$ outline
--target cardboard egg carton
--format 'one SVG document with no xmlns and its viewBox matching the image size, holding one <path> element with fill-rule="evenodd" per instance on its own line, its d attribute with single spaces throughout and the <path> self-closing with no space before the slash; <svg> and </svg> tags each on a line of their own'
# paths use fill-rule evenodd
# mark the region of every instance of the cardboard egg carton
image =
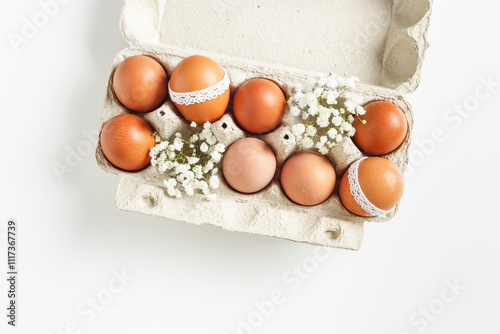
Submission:
<svg viewBox="0 0 500 334">
<path fill-rule="evenodd" d="M 384 156 L 392 161 L 404 172 L 408 162 L 408 153 L 413 125 L 413 111 L 402 95 L 414 91 L 418 85 L 422 63 L 427 44 L 426 36 L 429 23 L 432 0 L 397 0 L 391 1 L 355 0 L 328 0 L 317 4 L 300 0 L 278 0 L 271 2 L 241 0 L 200 2 L 195 0 L 125 0 L 120 23 L 122 32 L 130 46 L 115 57 L 102 113 L 101 126 L 112 117 L 129 111 L 120 104 L 112 90 L 112 79 L 115 67 L 128 57 L 135 55 L 149 55 L 161 62 L 170 76 L 177 63 L 187 56 L 199 54 L 212 58 L 227 70 L 231 83 L 231 94 L 246 80 L 257 77 L 269 78 L 280 84 L 285 92 L 291 87 L 320 72 L 331 72 L 358 76 L 362 82 L 353 94 L 354 102 L 363 105 L 368 102 L 381 99 L 395 103 L 405 112 L 409 127 L 408 136 L 396 151 Z M 250 135 L 260 138 L 270 145 L 277 157 L 277 172 L 271 184 L 257 194 L 241 194 L 231 189 L 220 174 L 221 186 L 215 191 L 218 197 L 215 202 L 207 201 L 202 194 L 180 199 L 168 197 L 162 183 L 164 176 L 151 166 L 137 172 L 128 172 L 117 169 L 108 162 L 98 146 L 95 157 L 103 170 L 121 176 L 115 202 L 119 209 L 143 213 L 196 224 L 210 224 L 229 230 L 264 235 L 317 245 L 358 250 L 362 243 L 364 222 L 380 222 L 389 220 L 396 214 L 398 207 L 384 217 L 364 218 L 349 213 L 343 206 L 338 195 L 338 182 L 350 164 L 364 156 L 348 137 L 331 150 L 327 157 L 334 165 L 337 173 L 337 186 L 332 196 L 322 204 L 309 207 L 294 204 L 284 194 L 279 183 L 279 173 L 285 160 L 298 151 L 291 128 L 298 120 L 287 113 L 281 125 L 270 133 L 258 136 L 243 131 L 233 119 L 231 98 L 227 113 L 213 124 L 213 131 L 218 140 L 228 146 L 235 141 Z M 160 108 L 148 113 L 134 113 L 147 120 L 162 138 L 168 139 L 176 132 L 188 133 L 193 130 L 168 99 Z"/>
</svg>

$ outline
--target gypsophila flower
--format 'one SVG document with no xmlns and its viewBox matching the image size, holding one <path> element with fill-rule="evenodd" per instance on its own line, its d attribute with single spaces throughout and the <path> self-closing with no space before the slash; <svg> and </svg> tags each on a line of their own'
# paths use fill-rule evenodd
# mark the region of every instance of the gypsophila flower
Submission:
<svg viewBox="0 0 500 334">
<path fill-rule="evenodd" d="M 335 127 L 339 127 L 341 126 L 343 122 L 343 118 L 340 116 L 336 116 L 332 118 L 332 123 Z"/>
<path fill-rule="evenodd" d="M 167 191 L 168 195 L 173 196 L 171 197 L 176 197 L 177 192 L 178 190 L 176 188 L 172 187 L 167 187 Z"/>
<path fill-rule="evenodd" d="M 323 88 L 321 87 L 316 87 L 318 88 L 314 89 L 313 94 L 317 96 L 317 97 L 321 96 L 323 92 Z"/>
<path fill-rule="evenodd" d="M 188 196 L 192 196 L 194 195 L 194 191 L 192 187 L 185 187 L 184 189 L 186 193 Z"/>
<path fill-rule="evenodd" d="M 319 117 L 317 120 L 317 125 L 321 128 L 326 128 L 330 124 L 329 119 L 328 117 Z"/>
<path fill-rule="evenodd" d="M 338 133 L 338 131 L 334 128 L 332 128 L 328 130 L 327 134 L 330 139 L 335 139 L 335 138 Z"/>
<path fill-rule="evenodd" d="M 214 167 L 214 162 L 213 160 L 209 160 L 205 165 L 203 168 L 207 171 L 212 170 Z"/>
<path fill-rule="evenodd" d="M 184 143 L 181 138 L 182 137 L 176 137 L 174 140 L 173 146 L 174 150 L 179 151 L 181 150 L 184 144 Z"/>
<path fill-rule="evenodd" d="M 208 189 L 209 187 L 207 182 L 205 181 L 200 181 L 198 184 L 199 189 L 203 191 L 209 190 Z"/>
<path fill-rule="evenodd" d="M 312 92 L 308 93 L 304 96 L 305 103 L 309 106 L 316 106 L 317 104 L 317 96 Z"/>
<path fill-rule="evenodd" d="M 167 166 L 166 163 L 162 162 L 163 163 L 157 163 L 158 167 L 158 170 L 162 173 L 166 171 L 167 170 Z"/>
<path fill-rule="evenodd" d="M 207 138 L 207 143 L 210 145 L 215 145 L 217 142 L 217 140 L 215 136 L 211 136 Z"/>
<path fill-rule="evenodd" d="M 310 125 L 306 127 L 306 133 L 307 135 L 312 137 L 313 136 L 317 133 L 317 129 L 314 126 Z"/>
<path fill-rule="evenodd" d="M 170 142 L 166 140 L 162 140 L 158 133 L 154 133 L 155 141 L 158 143 L 149 152 L 151 159 L 151 165 L 156 167 L 159 173 L 166 173 L 167 177 L 163 182 L 168 195 L 177 198 L 182 198 L 182 192 L 189 196 L 194 196 L 197 190 L 207 196 L 207 199 L 216 200 L 216 195 L 209 192 L 212 190 L 217 189 L 220 185 L 218 174 L 220 169 L 216 165 L 222 160 L 222 154 L 225 150 L 225 145 L 221 143 L 217 143 L 217 139 L 212 132 L 210 122 L 205 122 L 200 134 L 200 132 L 192 134 L 189 138 L 184 138 L 180 132 L 176 133 Z M 196 123 L 192 122 L 190 127 L 197 128 Z"/>
<path fill-rule="evenodd" d="M 303 93 L 300 98 L 298 98 L 296 102 L 298 107 L 299 108 L 301 108 L 298 110 L 305 108 L 307 105 L 306 101 L 303 95 Z"/>
<path fill-rule="evenodd" d="M 218 187 L 220 183 L 219 179 L 217 175 L 212 175 L 209 180 L 209 184 L 210 188 L 214 189 L 218 188 Z"/>
<path fill-rule="evenodd" d="M 331 105 L 336 103 L 336 99 L 337 99 L 339 95 L 337 91 L 329 91 L 326 98 L 327 99 L 326 102 L 327 104 Z"/>
<path fill-rule="evenodd" d="M 215 145 L 214 148 L 217 152 L 222 153 L 225 151 L 225 145 L 220 143 L 219 143 Z"/>
<path fill-rule="evenodd" d="M 166 140 L 165 142 L 161 142 L 155 147 L 159 150 L 157 151 L 162 151 L 166 149 L 164 148 L 167 148 L 169 144 Z"/>
<path fill-rule="evenodd" d="M 294 105 L 295 106 L 291 106 L 290 111 L 291 115 L 297 117 L 295 116 L 299 116 L 300 112 L 300 111 L 299 107 Z"/>
<path fill-rule="evenodd" d="M 299 85 L 293 88 L 291 96 L 288 100 L 290 114 L 295 117 L 301 116 L 302 121 L 292 126 L 292 133 L 296 138 L 296 143 L 304 148 L 316 148 L 321 154 L 325 154 L 345 137 L 354 135 L 355 129 L 352 125 L 355 118 L 365 113 L 364 109 L 352 101 L 351 94 L 360 80 L 356 77 L 346 77 L 331 73 L 327 75 L 321 73 L 316 77 L 309 77 L 303 86 Z M 362 124 L 367 122 L 361 119 Z"/>
<path fill-rule="evenodd" d="M 361 115 L 359 116 L 365 115 L 366 111 L 365 110 L 362 106 L 356 106 L 356 114 Z"/>
<path fill-rule="evenodd" d="M 192 126 L 194 129 L 197 125 L 197 123 L 193 121 L 190 123 L 191 128 Z"/>
<path fill-rule="evenodd" d="M 312 105 L 311 107 L 310 105 L 307 111 L 310 116 L 315 116 L 317 115 L 319 110 L 319 106 L 317 105 Z"/>
<path fill-rule="evenodd" d="M 159 151 L 157 147 L 153 147 L 150 151 L 149 155 L 150 155 L 151 158 L 156 157 L 158 155 Z"/>
<path fill-rule="evenodd" d="M 219 162 L 221 158 L 221 153 L 217 151 L 214 151 L 210 154 L 214 162 Z"/>
<path fill-rule="evenodd" d="M 159 143 L 161 140 L 161 138 L 158 133 L 155 132 L 154 134 L 155 142 Z"/>
<path fill-rule="evenodd" d="M 297 137 L 298 136 L 302 135 L 305 131 L 305 129 L 306 129 L 304 124 L 298 123 L 300 124 L 295 124 L 292 128 L 292 134 Z"/>
<path fill-rule="evenodd" d="M 186 172 L 185 175 L 186 180 L 187 180 L 191 181 L 195 179 L 195 175 L 193 171 L 190 170 Z"/>
<path fill-rule="evenodd" d="M 165 180 L 163 182 L 166 188 L 175 187 L 177 185 L 177 181 L 173 178 L 169 178 L 171 179 Z"/>
<path fill-rule="evenodd" d="M 176 174 L 182 174 L 188 171 L 189 169 L 189 165 L 187 164 L 178 164 L 174 169 Z"/>
<path fill-rule="evenodd" d="M 202 166 L 198 165 L 196 165 L 192 167 L 192 170 L 195 175 L 196 180 L 197 179 L 201 179 L 203 176 Z"/>
<path fill-rule="evenodd" d="M 198 163 L 200 159 L 197 157 L 188 157 L 187 160 L 188 160 L 188 164 L 193 165 L 193 164 L 197 164 Z"/>
<path fill-rule="evenodd" d="M 318 150 L 320 154 L 324 155 L 328 154 L 329 150 L 329 148 L 325 146 L 321 146 L 323 147 L 319 148 L 319 150 Z"/>
<path fill-rule="evenodd" d="M 212 131 L 211 133 L 210 129 L 203 129 L 203 130 L 200 135 L 200 137 L 204 139 L 209 139 L 212 135 Z"/>
<path fill-rule="evenodd" d="M 352 101 L 346 101 L 344 104 L 344 105 L 347 110 L 347 111 L 351 112 L 355 112 L 355 107 L 356 107 Z"/>
<path fill-rule="evenodd" d="M 309 137 L 304 137 L 302 141 L 301 142 L 303 147 L 305 148 L 309 148 L 313 147 L 314 143 L 312 139 Z"/>
<path fill-rule="evenodd" d="M 325 118 L 327 119 L 331 116 L 332 112 L 333 111 L 323 106 L 321 106 L 320 105 L 318 114 L 319 118 Z"/>
</svg>

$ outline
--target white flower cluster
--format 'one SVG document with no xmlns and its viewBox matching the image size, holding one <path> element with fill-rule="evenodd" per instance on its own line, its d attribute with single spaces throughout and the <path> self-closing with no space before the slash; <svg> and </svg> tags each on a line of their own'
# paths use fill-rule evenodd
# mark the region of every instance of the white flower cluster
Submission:
<svg viewBox="0 0 500 334">
<path fill-rule="evenodd" d="M 359 81 L 357 77 L 345 77 L 330 73 L 329 75 L 321 74 L 316 77 L 309 78 L 304 86 L 296 86 L 288 102 L 290 109 L 290 113 L 294 116 L 301 116 L 302 123 L 295 124 L 292 128 L 292 132 L 297 139 L 297 143 L 306 149 L 315 148 L 322 154 L 326 155 L 333 146 L 342 141 L 343 137 L 347 136 L 352 137 L 355 133 L 355 129 L 352 125 L 354 118 L 365 114 L 365 110 L 361 106 L 354 104 L 351 100 L 350 92 L 354 89 Z"/>
<path fill-rule="evenodd" d="M 203 126 L 202 131 L 191 135 L 188 139 L 183 138 L 181 133 L 176 133 L 172 142 L 166 140 L 162 141 L 159 135 L 155 132 L 155 138 L 157 145 L 150 150 L 151 164 L 157 168 L 160 173 L 168 172 L 168 178 L 163 181 L 169 195 L 173 197 L 182 198 L 182 190 L 189 196 L 193 196 L 196 190 L 198 190 L 207 196 L 207 200 L 216 200 L 216 194 L 211 194 L 209 190 L 218 188 L 220 184 L 218 174 L 219 170 L 218 165 L 226 148 L 224 144 L 218 143 L 216 138 L 211 131 L 211 124 L 207 121 Z M 197 125 L 193 122 L 190 126 L 195 128 Z"/>
</svg>

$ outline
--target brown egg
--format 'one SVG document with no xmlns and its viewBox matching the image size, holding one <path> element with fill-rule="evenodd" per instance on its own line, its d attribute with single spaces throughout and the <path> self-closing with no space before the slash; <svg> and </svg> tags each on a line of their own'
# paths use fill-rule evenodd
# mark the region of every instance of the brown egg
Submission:
<svg viewBox="0 0 500 334">
<path fill-rule="evenodd" d="M 269 80 L 261 78 L 256 78 L 248 81 L 241 85 L 237 90 L 234 96 L 233 103 L 233 112 L 237 121 L 244 129 L 253 133 L 261 134 L 271 131 L 281 124 L 285 112 L 286 100 L 283 92 L 277 84 Z"/>
<path fill-rule="evenodd" d="M 294 155 L 287 160 L 284 165 L 281 172 L 281 184 L 286 195 L 293 201 L 302 205 L 316 205 L 328 199 L 334 189 L 336 180 L 336 176 L 334 168 L 330 161 L 325 157 L 319 153 L 306 151 Z"/>
<path fill-rule="evenodd" d="M 222 168 L 223 174 L 228 184 L 237 191 L 244 193 L 253 193 L 261 190 L 267 186 L 273 178 L 276 170 L 276 158 L 271 148 L 262 140 L 255 138 L 245 138 L 235 142 L 229 147 L 224 155 Z"/>
<path fill-rule="evenodd" d="M 353 125 L 356 130 L 353 140 L 360 150 L 371 155 L 383 155 L 391 152 L 400 146 L 406 136 L 408 127 L 407 120 L 404 113 L 399 107 L 392 103 L 385 101 L 375 101 L 365 105 L 366 114 L 360 117 L 366 121 L 365 125 L 356 117 Z"/>
<path fill-rule="evenodd" d="M 149 124 L 139 116 L 131 114 L 122 114 L 114 117 L 105 123 L 100 135 L 100 142 L 103 153 L 112 164 L 121 169 L 132 171 L 144 169 L 150 162 L 149 150 L 156 145 L 153 134 L 153 130 Z"/>
<path fill-rule="evenodd" d="M 225 76 L 224 69 L 213 60 L 207 57 L 197 55 L 185 58 L 176 66 L 172 73 L 169 85 L 171 90 L 171 98 L 180 112 L 187 120 L 202 124 L 208 121 L 212 123 L 217 120 L 223 115 L 227 108 L 230 95 L 229 84 L 229 80 L 222 81 Z M 222 92 L 206 94 L 200 94 L 200 91 L 227 81 L 227 89 Z M 198 92 L 194 94 L 189 94 L 189 98 L 190 102 L 179 102 L 175 96 L 175 93 L 193 93 Z M 210 98 L 205 98 L 210 95 Z"/>
<path fill-rule="evenodd" d="M 137 112 L 149 112 L 161 106 L 166 99 L 168 90 L 167 87 L 168 80 L 167 75 L 162 65 L 152 58 L 140 55 L 130 57 L 126 59 L 121 63 L 117 67 L 113 77 L 113 89 L 119 101 L 126 107 Z"/>
<path fill-rule="evenodd" d="M 402 174 L 396 165 L 387 159 L 379 157 L 371 157 L 359 160 L 351 165 L 349 169 L 344 173 L 339 186 L 339 195 L 342 202 L 346 209 L 355 214 L 361 216 L 381 216 L 386 214 L 393 209 L 400 200 L 402 196 L 404 188 L 404 179 Z"/>
</svg>

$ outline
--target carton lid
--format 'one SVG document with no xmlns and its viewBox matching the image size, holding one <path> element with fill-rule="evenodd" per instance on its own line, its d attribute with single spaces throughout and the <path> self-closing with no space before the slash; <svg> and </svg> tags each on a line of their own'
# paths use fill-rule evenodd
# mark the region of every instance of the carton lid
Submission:
<svg viewBox="0 0 500 334">
<path fill-rule="evenodd" d="M 426 37 L 432 0 L 333 0 L 323 1 L 283 0 L 268 1 L 256 0 L 216 0 L 210 1 L 188 0 L 125 0 L 121 20 L 122 33 L 131 46 L 152 48 L 183 56 L 195 54 L 204 54 L 224 63 L 243 64 L 272 67 L 280 66 L 300 72 L 331 72 L 358 76 L 362 83 L 388 88 L 399 94 L 403 94 L 414 91 L 418 85 L 422 61 L 427 45 Z"/>
</svg>

